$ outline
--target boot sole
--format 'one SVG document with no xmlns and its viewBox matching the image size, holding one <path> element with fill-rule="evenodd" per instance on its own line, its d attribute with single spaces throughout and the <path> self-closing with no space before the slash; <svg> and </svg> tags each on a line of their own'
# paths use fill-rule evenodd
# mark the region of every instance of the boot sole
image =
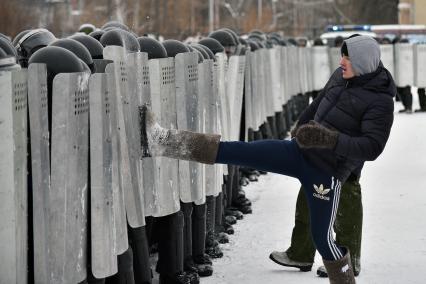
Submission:
<svg viewBox="0 0 426 284">
<path fill-rule="evenodd" d="M 277 264 L 281 265 L 281 266 L 297 268 L 300 269 L 301 272 L 308 272 L 312 270 L 312 265 L 308 266 L 304 266 L 292 265 L 282 263 L 277 260 L 271 255 L 268 257 L 274 262 Z"/>
</svg>

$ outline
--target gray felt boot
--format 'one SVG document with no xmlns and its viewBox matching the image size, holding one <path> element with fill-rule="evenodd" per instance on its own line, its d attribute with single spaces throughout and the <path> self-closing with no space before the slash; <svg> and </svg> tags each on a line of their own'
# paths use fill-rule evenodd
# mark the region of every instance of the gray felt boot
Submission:
<svg viewBox="0 0 426 284">
<path fill-rule="evenodd" d="M 323 260 L 329 278 L 330 284 L 356 284 L 353 269 L 351 262 L 349 251 L 347 251 L 346 255 L 341 259 L 333 261 Z"/>
<path fill-rule="evenodd" d="M 178 159 L 198 162 L 208 164 L 214 164 L 216 159 L 220 140 L 220 135 L 210 134 L 202 134 L 183 130 L 167 129 L 160 126 L 155 119 L 154 114 L 145 107 L 147 106 L 141 106 L 140 111 L 141 139 L 142 153 L 142 157 L 151 156 L 163 156 Z"/>
</svg>

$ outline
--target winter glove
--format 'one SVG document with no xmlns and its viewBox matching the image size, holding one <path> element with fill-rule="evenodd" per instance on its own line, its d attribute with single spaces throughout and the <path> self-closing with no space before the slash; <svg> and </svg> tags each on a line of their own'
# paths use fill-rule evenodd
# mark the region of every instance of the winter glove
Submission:
<svg viewBox="0 0 426 284">
<path fill-rule="evenodd" d="M 339 132 L 329 129 L 314 121 L 310 121 L 309 123 L 301 126 L 297 130 L 296 137 L 296 141 L 300 148 L 312 148 L 333 149 L 337 142 Z"/>
</svg>

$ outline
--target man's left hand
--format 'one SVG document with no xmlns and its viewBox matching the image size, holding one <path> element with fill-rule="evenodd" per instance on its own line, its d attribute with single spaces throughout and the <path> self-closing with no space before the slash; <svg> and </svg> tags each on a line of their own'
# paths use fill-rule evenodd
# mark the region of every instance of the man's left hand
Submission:
<svg viewBox="0 0 426 284">
<path fill-rule="evenodd" d="M 310 122 L 299 127 L 296 134 L 296 141 L 300 148 L 312 148 L 333 149 L 337 142 L 339 132 L 329 129 L 314 121 L 310 121 Z"/>
</svg>

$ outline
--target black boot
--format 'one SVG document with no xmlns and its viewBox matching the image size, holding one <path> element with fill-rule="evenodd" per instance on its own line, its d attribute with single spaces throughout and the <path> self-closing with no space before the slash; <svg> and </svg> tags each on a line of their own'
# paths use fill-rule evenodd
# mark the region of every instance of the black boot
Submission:
<svg viewBox="0 0 426 284">
<path fill-rule="evenodd" d="M 243 213 L 236 208 L 234 207 L 227 207 L 229 208 L 225 209 L 225 214 L 226 216 L 230 216 L 234 217 L 238 220 L 242 220 L 244 216 Z"/>
<path fill-rule="evenodd" d="M 214 234 L 209 232 L 208 231 L 206 238 L 206 244 L 205 253 L 211 257 L 212 258 L 219 258 L 223 257 L 223 253 L 220 248 L 219 245 L 218 241 L 215 238 Z"/>
<path fill-rule="evenodd" d="M 162 284 L 195 284 L 199 283 L 199 278 L 197 274 L 191 273 L 187 273 L 182 271 L 182 272 L 175 273 L 174 275 L 162 274 L 160 274 L 160 279 L 159 283 Z"/>
<path fill-rule="evenodd" d="M 184 218 L 183 235 L 183 246 L 184 250 L 183 259 L 193 258 L 192 257 L 192 215 L 193 207 L 192 203 L 185 203 L 181 202 L 181 210 L 183 213 Z"/>
<path fill-rule="evenodd" d="M 130 242 L 133 252 L 133 265 L 135 282 L 147 284 L 152 282 L 152 272 L 150 267 L 148 243 L 145 226 L 138 228 L 133 228 L 129 227 L 129 234 Z"/>
<path fill-rule="evenodd" d="M 159 241 L 158 248 L 158 256 L 157 271 L 160 275 L 160 283 L 189 283 L 188 277 L 184 271 L 183 233 L 184 219 L 183 213 L 180 210 L 179 212 L 166 216 L 157 218 L 156 223 L 158 230 Z"/>
<path fill-rule="evenodd" d="M 206 226 L 206 221 L 207 205 L 205 204 L 197 205 L 193 204 L 192 225 L 192 253 L 193 257 L 200 255 L 204 255 L 205 250 L 206 232 L 207 227 Z"/>
<path fill-rule="evenodd" d="M 134 284 L 135 282 L 134 278 L 133 265 L 133 254 L 132 249 L 130 246 L 129 249 L 122 254 L 118 256 L 118 273 L 112 276 L 107 278 L 105 283 L 110 284 Z"/>
<path fill-rule="evenodd" d="M 201 277 L 207 277 L 212 275 L 213 271 L 212 264 L 206 263 L 200 262 L 202 263 L 196 263 L 192 257 L 191 258 L 185 259 L 184 266 L 186 273 L 193 272 L 191 273 L 196 273 Z"/>
</svg>

